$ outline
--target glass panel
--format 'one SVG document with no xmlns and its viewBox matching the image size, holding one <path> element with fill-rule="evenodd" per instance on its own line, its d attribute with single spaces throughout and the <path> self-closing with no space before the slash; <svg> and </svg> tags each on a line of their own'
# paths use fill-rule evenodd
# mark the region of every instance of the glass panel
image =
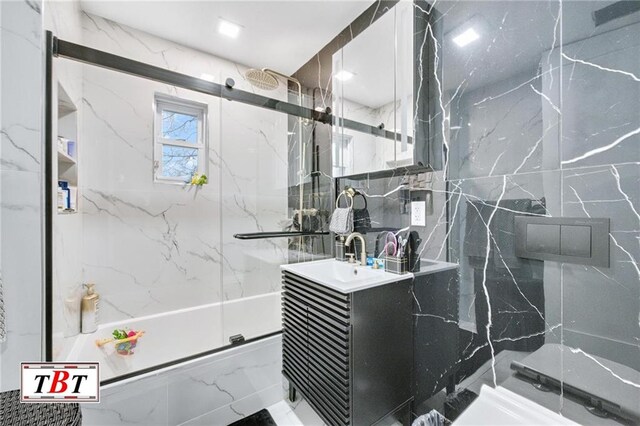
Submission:
<svg viewBox="0 0 640 426">
<path fill-rule="evenodd" d="M 222 230 L 222 248 L 224 255 L 222 266 L 222 279 L 225 302 L 223 309 L 223 330 L 225 342 L 232 336 L 241 334 L 246 340 L 279 330 L 281 326 L 280 296 L 281 284 L 280 265 L 288 263 L 288 238 L 244 240 L 234 238 L 234 234 L 267 231 L 282 231 L 291 215 L 289 211 L 287 158 L 289 151 L 290 137 L 288 133 L 289 117 L 284 114 L 235 102 L 222 102 L 221 119 L 221 154 L 226 166 L 221 170 Z M 284 97 L 286 88 L 270 93 L 275 98 Z"/>
<path fill-rule="evenodd" d="M 71 99 L 85 99 L 77 141 L 78 195 L 78 214 L 54 215 L 54 262 L 53 295 L 54 361 L 100 361 L 101 379 L 106 380 L 228 345 L 222 331 L 222 304 L 221 268 L 223 256 L 220 235 L 221 222 L 218 183 L 220 169 L 213 160 L 219 158 L 219 107 L 220 99 L 93 66 L 82 65 L 74 81 L 69 78 L 75 74 L 59 76 Z M 167 144 L 160 146 L 155 142 L 153 104 L 158 93 L 207 105 L 210 132 L 207 150 L 212 161 L 198 165 L 198 153 L 204 154 L 204 149 Z M 79 334 L 82 283 L 93 283 L 100 296 L 100 314 L 96 332 Z M 186 179 L 200 166 L 211 179 L 211 183 L 200 186 L 159 184 L 154 181 L 154 151 L 160 151 L 164 176 Z M 94 341 L 111 338 L 115 329 L 146 332 L 137 341 L 132 355 L 118 354 L 116 343 L 110 342 L 98 348 Z M 167 122 L 164 131 L 170 131 L 171 136 L 191 141 L 196 127 L 190 116 L 182 114 Z M 55 66 L 69 65 L 65 59 L 56 59 Z"/>
<path fill-rule="evenodd" d="M 85 110 L 78 136 L 78 186 L 79 214 L 54 216 L 54 262 L 53 345 L 55 361 L 101 361 L 101 379 L 110 379 L 229 345 L 231 336 L 241 335 L 248 340 L 281 330 L 280 265 L 289 261 L 290 239 L 240 240 L 233 237 L 235 233 L 290 230 L 294 207 L 299 208 L 299 194 L 305 207 L 315 206 L 328 211 L 329 196 L 315 200 L 310 190 L 298 191 L 296 187 L 301 181 L 330 194 L 333 182 L 325 175 L 311 174 L 314 162 L 310 153 L 329 148 L 330 126 L 317 129 L 312 121 L 295 119 L 285 114 L 238 103 L 91 66 L 82 66 L 68 94 L 74 99 L 83 99 L 92 107 Z M 156 95 L 168 95 L 207 106 L 208 145 L 202 148 L 155 142 L 152 108 Z M 80 334 L 80 302 L 85 282 L 94 282 L 100 297 L 100 319 L 95 332 Z M 162 136 L 194 142 L 193 131 L 197 130 L 192 114 L 163 115 Z M 163 176 L 185 179 L 197 170 L 204 170 L 211 183 L 200 186 L 159 184 L 153 180 L 154 151 L 161 151 Z M 119 354 L 115 341 L 96 348 L 95 340 L 112 338 L 114 330 L 145 331 L 131 354 Z M 298 99 L 283 86 L 266 95 L 298 104 Z M 317 244 L 320 239 L 302 239 L 296 249 L 307 259 L 306 249 L 331 246 Z M 301 101 L 309 107 L 320 107 L 320 99 L 306 98 Z M 245 81 L 235 66 L 227 71 L 237 81 Z M 313 139 L 322 133 L 323 148 Z M 67 60 L 56 58 L 56 65 Z"/>
<path fill-rule="evenodd" d="M 506 388 L 557 412 L 561 406 L 560 392 L 544 394 L 513 372 L 512 363 L 546 355 L 545 364 L 558 367 L 561 360 L 560 352 L 546 349 L 561 342 L 562 313 L 560 268 L 557 263 L 518 257 L 516 251 L 515 216 L 560 216 L 562 195 L 557 151 L 559 144 L 559 78 L 555 73 L 560 57 L 557 46 L 560 11 L 558 2 L 538 1 L 446 1 L 433 3 L 432 24 L 425 33 L 427 43 L 433 36 L 437 43 L 425 68 L 432 73 L 425 76 L 436 100 L 431 109 L 435 140 L 449 147 L 447 177 L 449 186 L 450 260 L 459 264 L 459 358 L 456 391 L 479 395 L 483 385 Z M 562 372 L 556 367 L 552 377 L 559 382 L 562 378 Z"/>
<path fill-rule="evenodd" d="M 198 143 L 198 118 L 197 116 L 171 111 L 166 109 L 162 111 L 162 132 L 163 138 L 192 143 Z"/>
<path fill-rule="evenodd" d="M 407 145 L 407 133 L 401 141 L 400 133 L 402 128 L 406 129 L 406 120 L 402 124 L 402 118 L 407 118 L 407 108 L 398 100 L 407 94 L 398 95 L 396 88 L 396 55 L 395 42 L 396 6 L 377 20 L 332 56 L 332 66 L 333 110 L 337 120 L 334 127 L 334 134 L 339 135 L 333 141 L 339 145 L 343 145 L 345 140 L 351 140 L 351 149 L 357 154 L 339 168 L 333 169 L 334 177 L 352 174 L 383 170 L 396 167 L 396 152 L 401 151 L 412 164 L 412 154 Z M 398 133 L 398 142 L 377 136 L 365 127 L 359 130 L 348 129 L 342 125 L 341 118 Z M 410 26 L 404 29 L 411 34 Z M 409 82 L 409 93 L 413 87 Z M 403 91 L 408 91 L 403 84 Z M 341 147 L 333 148 L 340 151 Z"/>
<path fill-rule="evenodd" d="M 190 148 L 168 145 L 162 145 L 162 177 L 189 179 L 198 169 L 198 155 L 199 149 L 195 148 Z"/>
<path fill-rule="evenodd" d="M 564 383 L 563 414 L 582 424 L 614 422 L 589 415 L 575 397 L 575 387 L 593 395 L 592 405 L 598 406 L 598 401 L 608 400 L 604 407 L 614 407 L 613 414 L 622 415 L 626 424 L 637 424 L 640 420 L 640 271 L 637 266 L 640 259 L 640 135 L 640 12 L 633 10 L 634 2 L 619 2 L 615 3 L 592 1 L 570 1 L 563 4 L 562 74 L 556 74 L 558 84 L 562 86 L 562 140 L 561 151 L 563 202 L 563 215 L 569 217 L 610 218 L 609 267 L 564 263 L 558 275 L 563 284 L 563 377 Z M 595 21 L 594 17 L 605 18 L 606 22 Z"/>
</svg>

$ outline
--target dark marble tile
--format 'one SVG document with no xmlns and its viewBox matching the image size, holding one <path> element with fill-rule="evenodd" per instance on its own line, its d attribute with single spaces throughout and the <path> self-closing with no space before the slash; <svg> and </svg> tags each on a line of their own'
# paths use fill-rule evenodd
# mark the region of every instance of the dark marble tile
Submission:
<svg viewBox="0 0 640 426">
<path fill-rule="evenodd" d="M 592 12 L 604 7 L 606 3 L 593 1 L 577 2 L 568 2 L 563 14 L 562 78 L 562 168 L 569 168 L 640 161 L 640 115 L 638 111 L 640 92 L 640 14 L 636 12 L 624 17 L 619 18 L 597 27 L 591 17 Z"/>
<path fill-rule="evenodd" d="M 563 214 L 568 217 L 609 218 L 611 224 L 609 245 L 610 249 L 610 268 L 564 263 L 562 270 L 564 297 L 562 302 L 565 321 L 565 345 L 582 348 L 591 354 L 603 357 L 640 370 L 640 359 L 638 355 L 638 343 L 640 339 L 640 329 L 638 325 L 640 292 L 640 271 L 638 267 L 640 248 L 638 241 L 640 235 L 640 167 L 636 164 L 591 167 L 563 172 Z"/>
</svg>

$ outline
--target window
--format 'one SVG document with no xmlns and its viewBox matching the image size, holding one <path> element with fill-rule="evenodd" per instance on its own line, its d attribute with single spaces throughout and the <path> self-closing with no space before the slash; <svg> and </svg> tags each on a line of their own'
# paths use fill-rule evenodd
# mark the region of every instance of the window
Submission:
<svg viewBox="0 0 640 426">
<path fill-rule="evenodd" d="M 207 131 L 206 126 L 207 106 L 196 102 L 160 95 L 156 95 L 155 102 L 154 173 L 156 181 L 173 182 L 188 182 L 195 173 L 206 174 L 207 156 Z"/>
</svg>

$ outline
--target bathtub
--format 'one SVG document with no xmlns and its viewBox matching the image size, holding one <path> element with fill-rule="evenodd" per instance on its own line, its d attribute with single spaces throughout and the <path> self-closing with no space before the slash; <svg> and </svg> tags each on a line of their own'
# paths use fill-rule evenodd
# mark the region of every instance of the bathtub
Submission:
<svg viewBox="0 0 640 426">
<path fill-rule="evenodd" d="M 274 333 L 281 330 L 281 291 L 235 300 L 229 302 L 209 304 L 105 324 L 101 324 L 95 333 L 78 335 L 66 357 L 66 361 L 77 362 L 100 362 L 100 377 L 103 381 L 140 372 L 148 372 L 156 366 L 166 367 L 167 363 L 228 346 L 230 337 L 241 333 L 246 340 Z M 109 338 L 115 328 L 127 328 L 138 331 L 142 330 L 146 333 L 139 339 L 132 355 L 121 355 L 116 352 L 114 343 L 98 347 L 95 342 L 100 339 Z"/>
</svg>

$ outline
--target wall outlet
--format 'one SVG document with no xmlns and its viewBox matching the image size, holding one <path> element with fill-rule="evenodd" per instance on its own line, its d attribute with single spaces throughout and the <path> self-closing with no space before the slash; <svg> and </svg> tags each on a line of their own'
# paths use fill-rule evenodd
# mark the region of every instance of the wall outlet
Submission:
<svg viewBox="0 0 640 426">
<path fill-rule="evenodd" d="M 411 226 L 426 226 L 426 201 L 411 201 Z"/>
</svg>

